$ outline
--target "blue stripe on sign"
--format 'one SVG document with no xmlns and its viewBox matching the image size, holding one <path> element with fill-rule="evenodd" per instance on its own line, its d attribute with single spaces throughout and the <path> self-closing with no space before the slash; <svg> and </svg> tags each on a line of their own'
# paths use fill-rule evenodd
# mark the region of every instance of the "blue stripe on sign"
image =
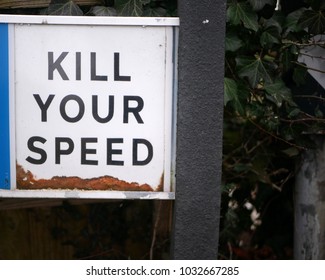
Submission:
<svg viewBox="0 0 325 280">
<path fill-rule="evenodd" d="M 8 46 L 8 24 L 0 23 L 0 189 L 10 189 L 10 149 L 9 126 L 9 69 Z"/>
</svg>

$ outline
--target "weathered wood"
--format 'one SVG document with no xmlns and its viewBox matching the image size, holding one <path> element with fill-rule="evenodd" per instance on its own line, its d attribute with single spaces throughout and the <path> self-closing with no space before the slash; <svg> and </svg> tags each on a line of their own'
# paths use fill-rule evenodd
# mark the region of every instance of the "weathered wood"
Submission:
<svg viewBox="0 0 325 280">
<path fill-rule="evenodd" d="M 1 200 L 0 201 L 0 211 L 4 210 L 27 209 L 30 208 L 49 207 L 62 206 L 64 202 L 66 202 L 72 205 L 88 204 L 95 203 L 101 203 L 114 202 L 114 200 L 96 199 L 55 199 L 33 198 L 6 198 Z"/>
<path fill-rule="evenodd" d="M 38 0 L 34 1 L 18 0 L 5 0 L 0 2 L 0 9 L 7 9 L 26 8 L 41 8 L 48 7 L 51 1 L 52 0 Z M 103 1 L 99 0 L 74 0 L 75 3 L 82 6 L 85 5 L 98 5 L 103 4 Z"/>
<path fill-rule="evenodd" d="M 0 259 L 14 259 L 18 260 L 35 259 L 73 259 L 74 249 L 71 245 L 66 245 L 62 244 L 62 240 L 54 238 L 50 229 L 56 226 L 62 225 L 63 221 L 58 216 L 50 215 L 51 207 L 39 209 L 37 211 L 29 211 L 24 209 L 8 210 L 0 211 L 0 226 L 1 230 L 0 249 Z"/>
</svg>

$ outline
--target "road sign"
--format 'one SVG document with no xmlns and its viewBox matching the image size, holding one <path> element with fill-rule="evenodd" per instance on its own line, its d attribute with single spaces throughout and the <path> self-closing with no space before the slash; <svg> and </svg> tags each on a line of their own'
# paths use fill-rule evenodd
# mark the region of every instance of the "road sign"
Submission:
<svg viewBox="0 0 325 280">
<path fill-rule="evenodd" d="M 174 129 L 175 123 L 174 112 L 175 104 L 177 41 L 178 18 L 132 18 L 15 16 L 1 15 L 0 20 L 0 105 L 1 117 L 0 122 L 1 134 L 0 197 L 45 197 L 152 198 L 169 199 L 174 198 L 174 184 L 173 159 L 175 139 Z"/>
</svg>

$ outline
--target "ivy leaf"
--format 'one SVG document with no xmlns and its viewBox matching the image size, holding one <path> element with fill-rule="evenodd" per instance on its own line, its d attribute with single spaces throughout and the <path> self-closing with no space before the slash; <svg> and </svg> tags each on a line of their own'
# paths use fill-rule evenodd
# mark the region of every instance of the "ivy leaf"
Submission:
<svg viewBox="0 0 325 280">
<path fill-rule="evenodd" d="M 263 9 L 266 4 L 269 4 L 271 6 L 276 6 L 276 0 L 249 0 L 248 2 L 250 3 L 254 11 L 259 11 Z"/>
<path fill-rule="evenodd" d="M 232 79 L 228 78 L 224 78 L 224 90 L 225 88 L 224 97 L 224 106 L 226 106 L 228 102 L 237 98 L 237 86 L 236 82 Z"/>
<path fill-rule="evenodd" d="M 233 106 L 235 110 L 239 113 L 243 115 L 244 114 L 244 110 L 243 106 L 244 102 L 239 98 L 239 92 L 244 95 L 246 91 L 245 89 L 242 90 L 233 79 L 232 79 L 225 77 L 224 80 L 224 106 L 225 106 L 230 102 Z"/>
<path fill-rule="evenodd" d="M 312 34 L 323 34 L 325 30 L 325 15 L 323 11 L 305 10 L 298 22 L 299 24 L 302 28 L 308 28 L 308 31 Z"/>
<path fill-rule="evenodd" d="M 290 119 L 298 116 L 301 112 L 302 111 L 298 108 L 295 108 L 291 110 L 288 114 L 288 118 Z"/>
<path fill-rule="evenodd" d="M 115 16 L 117 15 L 117 11 L 113 8 L 112 7 L 100 6 L 93 6 L 88 13 L 88 15 L 95 16 Z"/>
<path fill-rule="evenodd" d="M 294 82 L 299 86 L 305 85 L 306 83 L 307 68 L 306 68 L 299 66 L 294 68 L 293 77 Z"/>
<path fill-rule="evenodd" d="M 281 34 L 282 32 L 282 27 L 284 23 L 285 19 L 285 18 L 282 14 L 278 13 L 275 13 L 271 18 L 267 19 L 263 19 L 262 23 L 264 28 L 266 29 L 269 28 L 275 28 L 278 30 L 278 34 Z"/>
<path fill-rule="evenodd" d="M 288 15 L 285 20 L 284 27 L 286 29 L 286 33 L 293 32 L 298 32 L 302 30 L 301 26 L 298 23 L 298 22 L 302 15 L 306 10 L 306 8 L 301 8 L 289 14 Z"/>
<path fill-rule="evenodd" d="M 291 147 L 289 148 L 281 151 L 290 157 L 292 157 L 296 156 L 300 154 L 300 151 L 295 147 Z"/>
<path fill-rule="evenodd" d="M 298 60 L 297 59 L 297 55 L 295 51 L 294 52 L 294 47 L 292 46 L 288 48 L 286 48 L 284 49 L 281 55 L 281 61 L 284 74 L 285 73 L 292 69 L 293 65 L 292 61 Z"/>
<path fill-rule="evenodd" d="M 254 88 L 259 84 L 268 84 L 273 82 L 272 75 L 273 77 L 273 72 L 276 66 L 273 62 L 267 61 L 263 61 L 260 57 L 256 56 L 255 58 L 247 57 L 240 57 L 236 58 L 236 61 L 238 69 L 238 75 L 242 78 L 246 77 L 249 82 L 251 87 Z"/>
<path fill-rule="evenodd" d="M 144 8 L 143 16 L 148 17 L 162 17 L 166 16 L 167 12 L 167 10 L 161 7 L 152 8 L 150 7 L 145 9 Z"/>
<path fill-rule="evenodd" d="M 151 0 L 115 0 L 115 4 L 119 15 L 124 16 L 142 16 L 143 12 L 143 6 L 151 2 L 149 1 Z"/>
<path fill-rule="evenodd" d="M 284 82 L 280 79 L 276 79 L 273 83 L 265 85 L 265 89 L 267 93 L 266 98 L 268 99 L 277 105 L 277 107 L 281 107 L 284 101 L 288 102 L 289 104 L 290 105 L 295 106 L 294 102 L 292 101 L 290 89 L 285 86 Z"/>
<path fill-rule="evenodd" d="M 74 16 L 81 16 L 83 15 L 83 11 L 79 8 L 79 6 L 72 1 L 68 1 L 66 2 L 58 3 L 54 3 L 49 5 L 48 8 L 43 11 L 46 14 L 51 15 L 55 15 Z"/>
<path fill-rule="evenodd" d="M 228 51 L 235 52 L 243 46 L 243 41 L 235 34 L 237 33 L 232 32 L 228 32 L 226 33 L 225 42 L 225 50 Z"/>
<path fill-rule="evenodd" d="M 313 10 L 320 10 L 325 8 L 325 4 L 324 1 L 320 0 L 305 0 L 305 2 L 309 5 L 310 5 Z"/>
<path fill-rule="evenodd" d="M 256 32 L 258 29 L 258 19 L 257 15 L 251 8 L 248 4 L 244 2 L 239 2 L 241 3 L 231 3 L 227 10 L 227 21 L 234 25 L 238 25 L 242 23 L 243 24 L 245 28 L 252 30 Z"/>
<path fill-rule="evenodd" d="M 280 35 L 278 29 L 275 27 L 269 27 L 262 33 L 260 38 L 260 42 L 263 47 L 267 47 L 271 48 L 274 44 L 280 44 Z"/>
</svg>

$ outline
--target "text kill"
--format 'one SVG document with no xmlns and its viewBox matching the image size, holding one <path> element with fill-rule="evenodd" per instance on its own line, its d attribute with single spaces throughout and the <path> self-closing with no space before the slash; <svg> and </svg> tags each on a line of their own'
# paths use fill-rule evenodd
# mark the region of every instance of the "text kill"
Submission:
<svg viewBox="0 0 325 280">
<path fill-rule="evenodd" d="M 126 130 L 129 123 L 140 125 L 144 125 L 145 121 L 141 113 L 145 106 L 145 101 L 141 96 L 125 94 L 120 96 L 108 95 L 102 96 L 90 93 L 87 99 L 75 93 L 67 92 L 64 96 L 51 93 L 45 94 L 33 93 L 31 97 L 39 110 L 37 110 L 38 118 L 40 123 L 45 123 L 49 121 L 49 111 L 56 112 L 55 119 L 59 118 L 67 123 L 72 124 L 82 122 L 83 118 L 91 118 L 93 122 L 99 125 L 108 125 L 118 114 Z M 97 149 L 105 147 L 106 158 L 105 163 L 107 165 L 124 166 L 124 160 L 120 157 L 123 153 L 123 144 L 127 142 L 127 144 L 132 146 L 132 151 L 131 160 L 133 166 L 142 165 L 146 165 L 150 163 L 154 155 L 154 149 L 152 144 L 149 140 L 137 137 L 130 139 L 124 139 L 119 137 L 100 139 L 95 135 L 92 137 L 81 137 L 77 140 L 70 137 L 63 137 L 61 135 L 51 140 L 55 147 L 48 147 L 46 136 L 38 135 L 32 135 L 28 140 L 26 144 L 31 154 L 26 157 L 26 161 L 32 164 L 39 165 L 46 163 L 48 159 L 48 153 L 54 153 L 54 164 L 61 164 L 62 158 L 74 154 L 79 155 L 81 165 L 97 165 L 102 164 L 95 158 L 98 153 Z M 53 52 L 48 52 L 48 71 L 47 80 L 51 81 L 55 80 L 68 81 L 73 78 L 76 81 L 82 81 L 82 70 L 81 68 L 83 56 L 80 52 L 71 53 L 67 52 L 62 52 L 56 56 Z M 88 81 L 97 82 L 108 81 L 131 82 L 131 76 L 120 74 L 120 53 L 116 52 L 113 55 L 113 75 L 112 79 L 103 73 L 99 74 L 96 68 L 97 62 L 96 52 L 90 52 L 88 58 L 90 61 L 89 77 L 83 77 Z M 69 73 L 64 67 L 64 61 L 69 55 L 74 56 L 75 62 L 74 73 Z M 115 106 L 117 98 L 121 99 L 120 107 Z M 69 109 L 72 106 L 75 108 L 72 113 Z M 109 135 L 109 126 L 106 126 L 107 132 Z M 75 145 L 75 141 L 78 141 L 78 145 Z M 76 146 L 80 147 L 77 152 Z M 144 156 L 142 152 L 146 151 Z M 141 157 L 139 151 L 142 151 Z"/>
</svg>

